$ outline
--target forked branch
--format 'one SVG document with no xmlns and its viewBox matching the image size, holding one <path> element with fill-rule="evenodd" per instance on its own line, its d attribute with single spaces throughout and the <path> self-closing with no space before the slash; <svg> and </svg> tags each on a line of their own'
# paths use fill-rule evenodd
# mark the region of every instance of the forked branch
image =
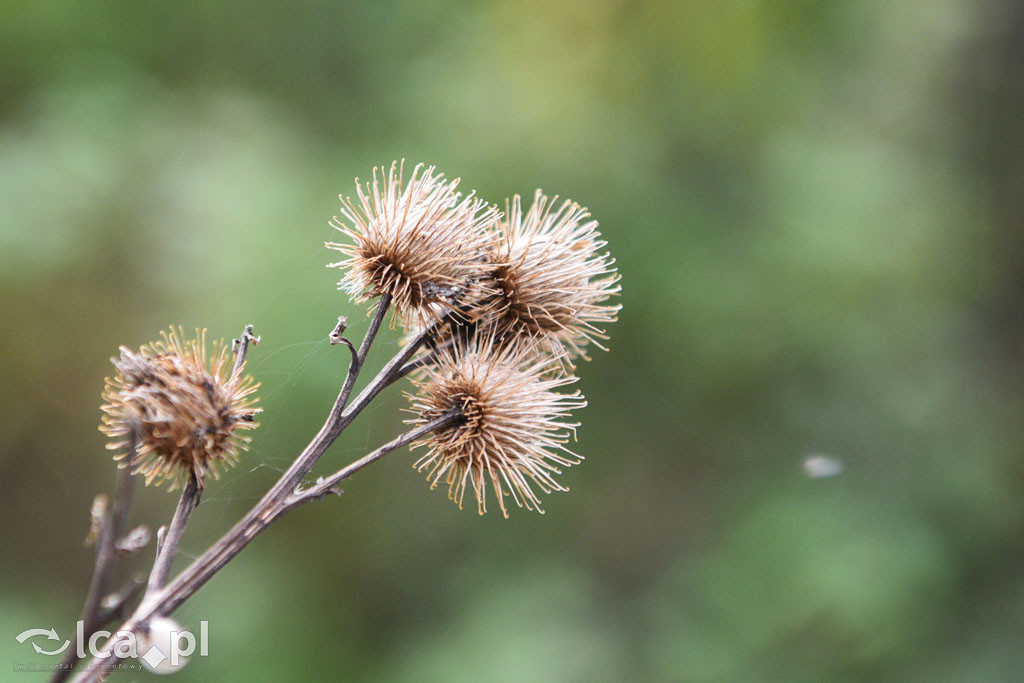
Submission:
<svg viewBox="0 0 1024 683">
<path fill-rule="evenodd" d="M 307 502 L 325 497 L 335 490 L 338 483 L 391 452 L 459 418 L 458 412 L 450 412 L 413 429 L 306 489 L 300 489 L 301 482 L 343 431 L 382 390 L 404 376 L 407 365 L 432 332 L 433 327 L 424 331 L 390 360 L 352 402 L 348 401 L 365 361 L 389 308 L 390 298 L 385 295 L 381 299 L 358 351 L 354 352 L 351 364 L 340 392 L 323 426 L 289 468 L 254 507 L 212 546 L 167 585 L 163 584 L 188 514 L 194 507 L 195 492 L 189 492 L 195 482 L 190 479 L 158 556 L 145 598 L 129 619 L 119 628 L 118 632 L 134 632 L 151 618 L 170 614 L 194 593 L 271 524 L 287 512 Z M 107 641 L 102 652 L 79 677 L 79 681 L 97 680 L 103 673 L 102 664 L 111 653 L 118 640 L 116 635 Z M 236 368 L 247 347 L 245 339 L 252 335 L 248 328 L 236 348 Z"/>
</svg>

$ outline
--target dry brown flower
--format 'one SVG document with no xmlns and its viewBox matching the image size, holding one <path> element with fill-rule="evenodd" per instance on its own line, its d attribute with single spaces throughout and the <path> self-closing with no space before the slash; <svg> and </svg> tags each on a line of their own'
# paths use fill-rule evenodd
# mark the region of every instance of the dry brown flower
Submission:
<svg viewBox="0 0 1024 683">
<path fill-rule="evenodd" d="M 358 201 L 341 196 L 343 220 L 335 217 L 330 224 L 349 238 L 351 243 L 326 243 L 329 248 L 342 252 L 348 258 L 328 265 L 346 271 L 338 285 L 359 303 L 384 294 L 390 295 L 397 312 L 407 321 L 418 322 L 436 317 L 439 311 L 450 310 L 459 304 L 487 269 L 484 253 L 487 238 L 485 227 L 497 220 L 498 210 L 471 194 L 463 198 L 456 190 L 460 179 L 448 180 L 432 166 L 417 165 L 406 183 L 403 178 L 404 163 L 394 162 L 387 173 L 383 167 L 374 170 L 372 182 L 363 184 L 356 180 Z"/>
<path fill-rule="evenodd" d="M 467 486 L 471 487 L 477 499 L 479 514 L 486 512 L 486 490 L 488 480 L 504 516 L 508 516 L 504 498 L 509 495 L 518 506 L 543 512 L 534 484 L 543 493 L 567 490 L 552 478 L 564 467 L 579 463 L 582 458 L 564 446 L 579 424 L 563 421 L 573 410 L 587 405 L 580 393 L 558 394 L 555 389 L 576 382 L 576 378 L 552 373 L 553 358 L 538 353 L 532 345 L 502 346 L 489 334 L 438 351 L 436 362 L 427 366 L 414 381 L 419 393 L 409 396 L 416 417 L 407 422 L 420 425 L 456 409 L 461 413 L 460 419 L 417 442 L 412 448 L 426 446 L 430 450 L 413 465 L 420 471 L 427 470 L 432 489 L 443 479 L 449 488 L 449 498 L 461 506 Z"/>
<path fill-rule="evenodd" d="M 532 205 L 524 214 L 520 197 L 516 195 L 507 206 L 506 214 L 494 234 L 489 257 L 494 266 L 491 274 L 493 295 L 479 304 L 478 316 L 495 327 L 497 336 L 506 343 L 519 339 L 534 339 L 543 350 L 571 361 L 578 356 L 587 359 L 585 348 L 590 342 L 603 349 L 600 340 L 608 339 L 601 325 L 615 321 L 621 306 L 604 303 L 619 292 L 619 277 L 610 254 L 601 251 L 606 245 L 587 209 L 567 199 L 555 208 L 558 198 L 548 198 L 538 189 Z"/>
<path fill-rule="evenodd" d="M 161 340 L 143 346 L 136 352 L 120 346 L 120 357 L 111 359 L 117 371 L 114 378 L 106 378 L 101 431 L 111 439 L 107 449 L 119 451 L 115 460 L 129 459 L 128 449 L 134 429 L 137 440 L 135 454 L 122 467 L 131 466 L 133 474 L 143 473 L 147 485 L 171 480 L 171 491 L 180 485 L 193 472 L 201 487 L 208 472 L 218 479 L 220 471 L 236 464 L 239 452 L 247 448 L 250 438 L 238 432 L 255 428 L 254 416 L 262 411 L 254 406 L 259 400 L 253 395 L 258 387 L 251 376 L 243 374 L 244 366 L 233 374 L 229 344 L 216 340 L 208 357 L 205 330 L 196 330 L 196 338 L 186 339 L 182 328 L 161 331 Z"/>
</svg>

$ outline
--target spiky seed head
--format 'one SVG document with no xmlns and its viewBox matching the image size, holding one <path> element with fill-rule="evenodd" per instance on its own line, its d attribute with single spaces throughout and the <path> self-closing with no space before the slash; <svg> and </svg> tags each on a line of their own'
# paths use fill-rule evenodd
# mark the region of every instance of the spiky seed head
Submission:
<svg viewBox="0 0 1024 683">
<path fill-rule="evenodd" d="M 498 210 L 471 194 L 464 197 L 456 192 L 460 179 L 448 180 L 432 166 L 417 165 L 406 183 L 403 177 L 404 163 L 394 162 L 388 172 L 382 167 L 374 170 L 372 182 L 363 184 L 356 180 L 358 201 L 341 196 L 342 219 L 335 217 L 330 224 L 349 238 L 349 243 L 326 243 L 329 248 L 343 253 L 348 258 L 328 265 L 346 271 L 338 285 L 358 303 L 389 293 L 398 314 L 405 320 L 418 321 L 433 319 L 441 312 L 455 308 L 467 295 L 467 290 L 476 286 L 487 267 L 483 254 L 487 239 L 485 227 L 497 220 Z"/>
<path fill-rule="evenodd" d="M 601 340 L 608 339 L 602 326 L 616 320 L 620 306 L 606 303 L 610 297 L 619 293 L 619 276 L 610 255 L 602 250 L 605 245 L 587 209 L 568 199 L 555 208 L 558 197 L 549 199 L 538 189 L 531 207 L 524 214 L 521 199 L 517 194 L 507 205 L 507 212 L 494 231 L 489 257 L 492 262 L 490 296 L 479 303 L 477 316 L 495 327 L 498 338 L 507 343 L 525 339 L 535 340 L 543 350 L 570 361 L 579 357 L 587 359 L 585 348 L 590 342 L 603 349 Z"/>
<path fill-rule="evenodd" d="M 161 332 L 161 339 L 133 351 L 122 345 L 119 358 L 111 359 L 117 371 L 114 377 L 106 378 L 101 431 L 110 438 L 107 448 L 118 452 L 115 459 L 145 477 L 146 484 L 170 481 L 170 490 L 180 486 L 192 472 L 202 487 L 207 472 L 219 479 L 219 469 L 226 469 L 237 463 L 239 452 L 246 449 L 250 438 L 240 433 L 255 428 L 254 416 L 262 410 L 255 407 L 258 399 L 254 394 L 259 385 L 241 369 L 233 373 L 229 345 L 220 340 L 213 342 L 211 354 L 207 354 L 206 331 L 197 330 L 194 338 L 186 339 L 182 327 Z M 134 455 L 128 452 L 134 431 L 136 444 Z"/>
<path fill-rule="evenodd" d="M 576 382 L 576 378 L 551 373 L 552 359 L 529 346 L 500 346 L 492 335 L 481 335 L 438 351 L 436 362 L 429 365 L 413 380 L 418 392 L 409 396 L 415 418 L 407 422 L 420 425 L 456 409 L 462 414 L 456 422 L 435 431 L 412 446 L 429 449 L 413 466 L 426 472 L 432 489 L 443 480 L 448 485 L 449 497 L 461 507 L 468 486 L 476 496 L 479 514 L 485 514 L 488 482 L 504 516 L 508 516 L 505 499 L 509 495 L 517 506 L 544 512 L 534 487 L 542 493 L 567 490 L 553 478 L 564 467 L 579 463 L 582 458 L 565 446 L 579 424 L 565 421 L 573 410 L 587 405 L 580 393 L 559 394 L 557 388 Z"/>
</svg>

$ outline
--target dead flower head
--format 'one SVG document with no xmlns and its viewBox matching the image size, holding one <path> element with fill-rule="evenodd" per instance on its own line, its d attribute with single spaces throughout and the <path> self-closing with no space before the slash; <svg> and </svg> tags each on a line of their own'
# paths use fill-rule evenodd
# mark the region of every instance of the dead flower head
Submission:
<svg viewBox="0 0 1024 683">
<path fill-rule="evenodd" d="M 222 341 L 213 342 L 212 352 L 208 357 L 205 330 L 197 332 L 195 338 L 186 340 L 182 328 L 161 332 L 161 340 L 142 346 L 137 353 L 121 346 L 119 358 L 111 359 L 117 371 L 115 377 L 106 379 L 102 409 L 104 413 L 100 430 L 111 439 L 107 449 L 120 451 L 114 459 L 128 459 L 133 474 L 143 473 L 147 484 L 169 481 L 173 490 L 193 472 L 201 487 L 207 472 L 218 478 L 218 468 L 226 469 L 236 464 L 239 452 L 245 449 L 250 439 L 239 432 L 256 428 L 254 417 L 259 411 L 254 393 L 258 387 L 251 376 L 232 372 L 230 347 Z M 134 456 L 129 453 L 134 430 L 136 443 Z"/>
<path fill-rule="evenodd" d="M 600 341 L 607 338 L 602 325 L 616 320 L 620 306 L 604 303 L 620 291 L 614 261 L 602 248 L 606 245 L 586 209 L 566 199 L 556 210 L 557 197 L 550 199 L 537 190 L 532 207 L 524 214 L 519 195 L 514 197 L 498 227 L 489 258 L 494 265 L 492 272 L 492 296 L 480 305 L 480 317 L 495 326 L 499 338 L 506 342 L 522 339 L 535 339 L 542 349 L 554 355 L 564 355 L 569 360 L 578 357 L 587 358 L 585 348 L 591 342 L 603 349 Z"/>
<path fill-rule="evenodd" d="M 415 381 L 419 393 L 410 397 L 416 417 L 408 423 L 423 424 L 453 410 L 459 410 L 461 418 L 435 431 L 412 447 L 428 446 L 428 452 L 413 465 L 420 471 L 426 470 L 432 489 L 443 480 L 448 486 L 450 498 L 461 506 L 467 486 L 473 488 L 480 515 L 486 511 L 486 489 L 489 482 L 504 516 L 508 516 L 504 498 L 509 495 L 518 506 L 543 512 L 535 487 L 544 493 L 567 490 L 552 478 L 560 473 L 560 467 L 576 464 L 582 459 L 564 446 L 579 424 L 561 421 L 573 410 L 587 405 L 580 393 L 560 394 L 554 390 L 577 380 L 551 372 L 552 358 L 539 354 L 529 345 L 499 346 L 492 335 L 481 335 L 438 352 L 437 362 L 427 366 Z"/>
<path fill-rule="evenodd" d="M 383 167 L 374 170 L 372 183 L 357 184 L 358 202 L 341 196 L 343 220 L 335 217 L 330 224 L 349 238 L 351 243 L 326 243 L 328 247 L 347 255 L 345 260 L 329 265 L 345 270 L 338 287 L 349 293 L 357 303 L 382 295 L 390 295 L 397 312 L 406 320 L 416 321 L 430 318 L 457 305 L 486 269 L 484 254 L 486 238 L 484 227 L 497 219 L 497 209 L 470 194 L 463 198 L 456 190 L 460 179 L 448 181 L 431 166 L 417 165 L 406 183 L 403 177 L 404 164 L 394 162 L 386 175 Z"/>
</svg>

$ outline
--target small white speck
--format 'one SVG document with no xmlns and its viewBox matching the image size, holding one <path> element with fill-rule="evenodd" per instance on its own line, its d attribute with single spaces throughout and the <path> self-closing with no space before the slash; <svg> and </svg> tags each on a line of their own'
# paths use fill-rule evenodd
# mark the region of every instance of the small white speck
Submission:
<svg viewBox="0 0 1024 683">
<path fill-rule="evenodd" d="M 811 478 L 828 478 L 837 476 L 845 470 L 844 464 L 840 459 L 822 454 L 813 454 L 807 456 L 802 459 L 801 464 L 806 474 Z"/>
</svg>

